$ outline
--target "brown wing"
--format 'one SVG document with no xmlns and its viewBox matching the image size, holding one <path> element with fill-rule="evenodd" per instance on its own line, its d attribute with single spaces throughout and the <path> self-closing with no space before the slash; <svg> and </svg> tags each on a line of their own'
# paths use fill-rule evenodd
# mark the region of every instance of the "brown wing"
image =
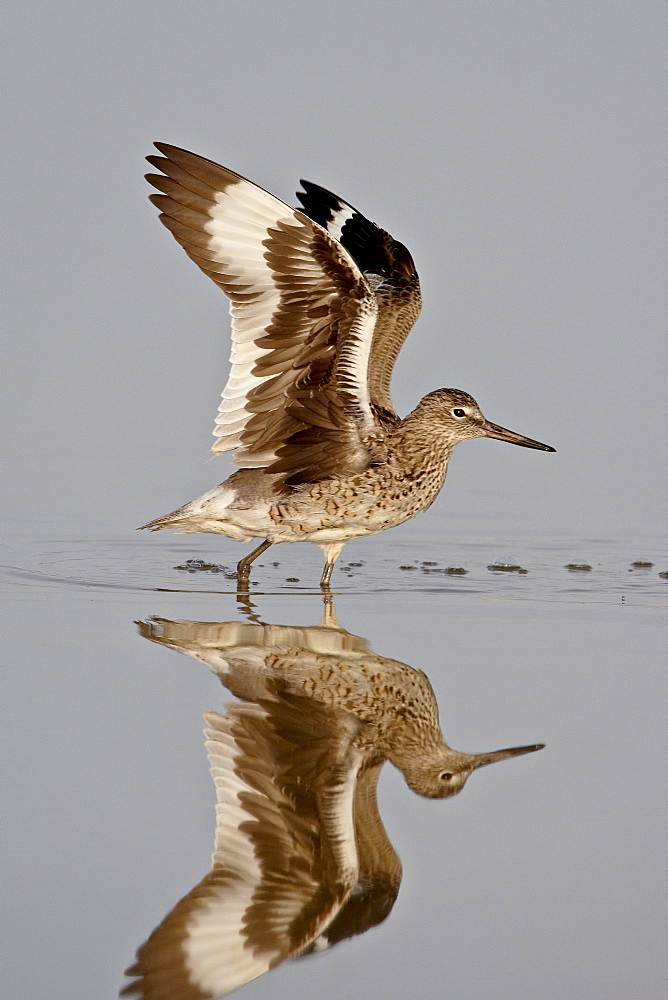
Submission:
<svg viewBox="0 0 668 1000">
<path fill-rule="evenodd" d="M 232 319 L 231 369 L 215 428 L 214 452 L 234 451 L 235 465 L 287 472 L 296 481 L 361 470 L 369 462 L 364 440 L 376 427 L 369 394 L 368 364 L 378 308 L 376 298 L 350 254 L 316 223 L 230 170 L 176 147 L 156 143 L 163 156 L 147 158 L 163 173 L 146 175 L 150 183 L 162 193 L 150 197 L 161 212 L 161 220 L 193 260 L 229 296 Z"/>
<path fill-rule="evenodd" d="M 383 762 L 364 768 L 359 773 L 355 796 L 355 829 L 359 858 L 358 882 L 335 917 L 308 951 L 320 950 L 366 932 L 386 919 L 391 911 L 397 898 L 402 878 L 402 867 L 401 862 L 388 837 L 378 810 L 377 797 L 377 784 Z"/>
<path fill-rule="evenodd" d="M 390 394 L 390 385 L 393 368 L 399 352 L 420 312 L 421 298 L 419 280 L 412 257 L 407 248 L 336 195 L 318 185 L 302 180 L 304 191 L 296 193 L 307 215 L 326 229 L 350 254 L 366 277 L 377 298 L 379 311 L 374 334 L 369 365 L 369 386 L 371 401 L 381 416 L 396 417 Z"/>
<path fill-rule="evenodd" d="M 279 699 L 229 705 L 225 716 L 207 712 L 207 747 L 217 794 L 216 840 L 211 872 L 177 904 L 137 953 L 137 961 L 126 973 L 134 978 L 121 995 L 142 997 L 146 1000 L 200 1000 L 221 997 L 304 950 L 333 918 L 357 881 L 357 857 L 352 814 L 355 783 L 362 756 L 351 745 L 360 723 L 345 714 L 319 706 L 307 698 L 272 692 Z"/>
</svg>

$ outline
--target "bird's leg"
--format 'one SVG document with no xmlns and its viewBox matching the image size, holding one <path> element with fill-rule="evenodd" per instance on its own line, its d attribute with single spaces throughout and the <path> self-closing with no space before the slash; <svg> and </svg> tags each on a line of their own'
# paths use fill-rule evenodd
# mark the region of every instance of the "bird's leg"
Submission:
<svg viewBox="0 0 668 1000">
<path fill-rule="evenodd" d="M 334 565 L 338 557 L 344 546 L 345 542 L 338 542 L 336 543 L 319 544 L 319 546 L 325 555 L 326 561 L 320 583 L 322 590 L 329 590 L 329 586 Z"/>
<path fill-rule="evenodd" d="M 248 586 L 250 575 L 250 568 L 253 561 L 271 546 L 272 542 L 266 539 L 248 555 L 239 561 L 237 568 L 237 586 L 244 585 Z"/>
<path fill-rule="evenodd" d="M 260 618 L 255 606 L 250 599 L 250 594 L 248 590 L 244 591 L 237 590 L 237 595 L 236 595 L 238 607 L 241 613 L 250 621 L 255 624 L 264 624 Z"/>
<path fill-rule="evenodd" d="M 323 588 L 323 616 L 322 627 L 338 629 L 340 628 L 336 615 L 336 610 L 334 604 L 332 595 L 328 588 Z"/>
</svg>

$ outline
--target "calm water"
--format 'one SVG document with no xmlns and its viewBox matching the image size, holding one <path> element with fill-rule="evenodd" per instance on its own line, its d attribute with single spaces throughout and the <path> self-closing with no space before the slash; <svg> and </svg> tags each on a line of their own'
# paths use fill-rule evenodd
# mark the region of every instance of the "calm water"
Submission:
<svg viewBox="0 0 668 1000">
<path fill-rule="evenodd" d="M 299 996 L 452 997 L 461 1000 L 583 996 L 608 1000 L 661 997 L 666 916 L 663 887 L 665 827 L 665 664 L 666 553 L 644 542 L 599 540 L 438 539 L 428 517 L 398 532 L 348 546 L 335 572 L 336 610 L 341 627 L 366 640 L 373 652 L 427 671 L 438 701 L 445 740 L 459 750 L 474 752 L 545 741 L 546 750 L 475 773 L 460 796 L 440 802 L 418 798 L 389 763 L 381 775 L 379 799 L 383 822 L 404 866 L 402 887 L 390 918 L 373 930 L 322 955 L 286 964 L 243 989 L 248 1000 Z M 215 797 L 203 745 L 203 711 L 220 710 L 229 696 L 203 665 L 142 638 L 136 624 L 152 616 L 201 622 L 257 621 L 304 628 L 321 622 L 320 553 L 312 546 L 276 546 L 255 570 L 251 609 L 240 607 L 222 566 L 233 566 L 243 547 L 202 537 L 38 538 L 18 535 L 7 552 L 6 721 L 10 736 L 6 832 L 7 996 L 72 1000 L 116 996 L 138 945 L 208 870 L 213 841 Z M 173 568 L 201 559 L 195 573 Z M 489 570 L 498 561 L 521 569 Z M 565 569 L 570 563 L 591 565 L 589 570 Z"/>
</svg>

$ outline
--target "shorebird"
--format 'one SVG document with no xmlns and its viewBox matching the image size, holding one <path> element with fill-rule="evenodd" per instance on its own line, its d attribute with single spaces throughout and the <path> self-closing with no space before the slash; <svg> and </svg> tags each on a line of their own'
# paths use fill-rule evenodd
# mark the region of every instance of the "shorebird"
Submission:
<svg viewBox="0 0 668 1000">
<path fill-rule="evenodd" d="M 177 904 L 137 952 L 137 961 L 126 973 L 135 978 L 122 993 L 151 1000 L 200 1000 L 223 996 L 290 958 L 326 948 L 370 929 L 388 917 L 401 886 L 402 866 L 385 830 L 377 807 L 376 788 L 381 769 L 387 758 L 400 769 L 414 792 L 439 799 L 459 793 L 472 771 L 491 763 L 541 749 L 541 743 L 482 754 L 466 754 L 451 749 L 442 737 L 435 694 L 424 672 L 369 651 L 366 641 L 331 623 L 311 628 L 239 623 L 206 623 L 153 619 L 139 625 L 144 637 L 204 662 L 240 701 L 226 706 L 226 714 L 207 713 L 206 745 L 217 794 L 215 845 L 211 871 Z"/>
<path fill-rule="evenodd" d="M 442 388 L 429 393 L 404 420 L 396 414 L 389 390 L 395 359 L 420 311 L 419 279 L 409 250 L 340 198 L 305 180 L 298 195 L 303 210 L 294 209 L 229 169 L 177 147 L 156 142 L 161 155 L 146 158 L 161 174 L 147 174 L 147 180 L 161 193 L 150 196 L 164 223 L 188 255 L 229 296 L 232 321 L 231 369 L 215 426 L 214 454 L 232 451 L 239 470 L 216 488 L 172 512 L 149 522 L 143 529 L 222 533 L 237 541 L 265 540 L 237 564 L 239 584 L 248 584 L 251 563 L 273 543 L 303 541 L 317 543 L 326 557 L 320 586 L 328 589 L 334 564 L 346 541 L 397 526 L 430 506 L 443 486 L 450 456 L 457 442 L 485 436 L 534 449 L 554 452 L 554 448 L 489 422 L 468 392 Z"/>
</svg>

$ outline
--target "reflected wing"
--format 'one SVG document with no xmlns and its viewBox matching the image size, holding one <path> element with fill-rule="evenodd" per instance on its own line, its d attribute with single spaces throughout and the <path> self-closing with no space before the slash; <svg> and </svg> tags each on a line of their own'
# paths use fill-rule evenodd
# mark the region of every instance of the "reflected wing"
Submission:
<svg viewBox="0 0 668 1000">
<path fill-rule="evenodd" d="M 137 961 L 126 973 L 134 978 L 121 995 L 143 997 L 147 1000 L 197 1000 L 223 996 L 307 948 L 335 916 L 357 881 L 358 863 L 353 824 L 353 797 L 362 755 L 351 746 L 360 724 L 346 713 L 325 710 L 308 699 L 274 691 L 279 700 L 228 705 L 226 717 L 208 712 L 207 747 L 217 793 L 217 826 L 212 870 L 172 911 L 137 952 Z"/>
<path fill-rule="evenodd" d="M 304 192 L 296 192 L 306 214 L 329 232 L 351 255 L 367 279 L 377 298 L 379 311 L 374 332 L 369 365 L 369 390 L 372 404 L 387 416 L 395 416 L 390 391 L 391 376 L 397 356 L 420 312 L 421 302 L 419 280 L 412 257 L 407 248 L 340 198 L 324 188 L 310 182 L 301 180 Z"/>
<path fill-rule="evenodd" d="M 402 864 L 386 833 L 377 805 L 377 783 L 383 764 L 362 769 L 359 775 L 355 797 L 355 828 L 359 859 L 358 881 L 344 904 L 331 922 L 314 942 L 309 951 L 321 950 L 333 946 L 341 941 L 361 934 L 385 920 L 391 911 L 398 895 L 402 877 Z"/>
<path fill-rule="evenodd" d="M 290 482 L 301 482 L 364 469 L 369 459 L 362 439 L 375 428 L 368 387 L 368 364 L 378 308 L 376 298 L 350 254 L 311 219 L 224 167 L 173 146 L 156 144 L 163 156 L 147 157 L 162 173 L 146 175 L 150 183 L 162 193 L 151 196 L 162 221 L 193 260 L 229 296 L 232 321 L 231 369 L 215 429 L 214 452 L 234 451 L 234 464 L 286 473 Z"/>
</svg>

